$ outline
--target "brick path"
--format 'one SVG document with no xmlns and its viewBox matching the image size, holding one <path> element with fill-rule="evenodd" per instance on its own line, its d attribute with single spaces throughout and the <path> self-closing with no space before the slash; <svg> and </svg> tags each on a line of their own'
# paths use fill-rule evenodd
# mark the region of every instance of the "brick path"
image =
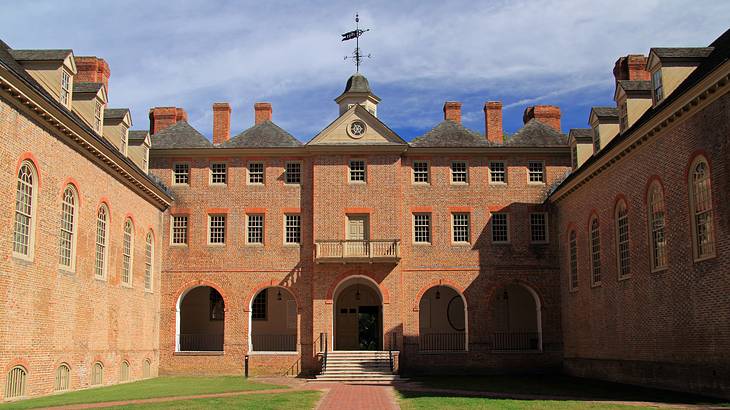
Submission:
<svg viewBox="0 0 730 410">
<path fill-rule="evenodd" d="M 350 385 L 341 383 L 332 386 L 318 405 L 317 410 L 398 410 L 399 407 L 396 402 L 393 387 L 389 386 L 369 385 Z"/>
</svg>

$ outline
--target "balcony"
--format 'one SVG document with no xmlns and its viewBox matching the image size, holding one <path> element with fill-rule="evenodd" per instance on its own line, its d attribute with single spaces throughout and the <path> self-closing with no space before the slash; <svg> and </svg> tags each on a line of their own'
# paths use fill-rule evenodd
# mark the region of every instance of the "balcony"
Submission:
<svg viewBox="0 0 730 410">
<path fill-rule="evenodd" d="M 400 259 L 400 240 L 333 240 L 331 241 L 315 241 L 315 261 L 318 263 L 358 263 L 365 262 L 372 263 L 376 262 L 397 263 Z"/>
</svg>

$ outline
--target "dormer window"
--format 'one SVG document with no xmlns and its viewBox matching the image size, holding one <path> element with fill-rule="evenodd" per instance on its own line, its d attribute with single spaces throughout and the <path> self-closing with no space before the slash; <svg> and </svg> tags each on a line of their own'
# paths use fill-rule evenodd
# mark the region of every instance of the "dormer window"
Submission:
<svg viewBox="0 0 730 410">
<path fill-rule="evenodd" d="M 597 154 L 601 148 L 600 141 L 599 127 L 595 126 L 593 132 L 593 146 L 594 154 Z"/>
<path fill-rule="evenodd" d="M 623 103 L 619 105 L 619 116 L 620 126 L 621 132 L 625 131 L 628 127 L 628 122 L 627 103 L 625 100 Z"/>
<path fill-rule="evenodd" d="M 662 80 L 661 69 L 657 69 L 656 71 L 652 73 L 652 80 L 653 90 L 654 104 L 659 103 L 663 98 L 663 89 Z"/>
<path fill-rule="evenodd" d="M 127 155 L 128 139 L 128 128 L 126 127 L 122 127 L 121 138 L 121 143 L 120 150 L 125 156 Z"/>
<path fill-rule="evenodd" d="M 61 85 L 60 102 L 64 105 L 68 107 L 70 99 L 71 87 L 71 76 L 66 70 L 62 70 Z"/>
<path fill-rule="evenodd" d="M 102 114 L 103 106 L 101 102 L 97 100 L 95 103 L 95 130 L 100 133 L 101 133 L 102 129 Z"/>
</svg>

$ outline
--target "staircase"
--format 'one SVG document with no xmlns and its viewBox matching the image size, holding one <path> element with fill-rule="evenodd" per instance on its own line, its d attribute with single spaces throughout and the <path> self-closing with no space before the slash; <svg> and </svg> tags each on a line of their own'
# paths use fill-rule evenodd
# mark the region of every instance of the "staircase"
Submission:
<svg viewBox="0 0 730 410">
<path fill-rule="evenodd" d="M 396 380 L 401 380 L 398 375 L 392 374 L 390 358 L 388 351 L 332 351 L 327 354 L 326 362 L 322 373 L 311 381 L 332 382 L 375 383 L 389 383 Z"/>
</svg>

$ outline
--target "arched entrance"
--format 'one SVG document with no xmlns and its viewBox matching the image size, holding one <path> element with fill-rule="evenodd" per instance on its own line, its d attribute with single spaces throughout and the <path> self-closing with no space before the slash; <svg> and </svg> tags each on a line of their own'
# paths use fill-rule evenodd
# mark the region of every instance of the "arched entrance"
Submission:
<svg viewBox="0 0 730 410">
<path fill-rule="evenodd" d="M 464 297 L 454 289 L 448 286 L 439 285 L 430 288 L 424 293 L 419 302 L 419 350 L 429 352 L 467 351 L 468 337 L 467 311 Z"/>
<path fill-rule="evenodd" d="M 176 351 L 223 351 L 224 335 L 225 304 L 222 296 L 216 289 L 209 286 L 198 286 L 188 290 L 181 295 L 177 303 L 176 340 Z"/>
<path fill-rule="evenodd" d="M 495 332 L 493 336 L 493 350 L 502 351 L 542 351 L 541 307 L 540 299 L 535 291 L 528 286 L 518 283 L 512 283 L 499 288 L 491 303 L 491 309 L 495 326 Z"/>
<path fill-rule="evenodd" d="M 251 301 L 250 310 L 250 326 L 249 351 L 256 352 L 297 352 L 298 319 L 298 306 L 293 294 L 288 289 L 278 286 L 272 286 L 259 291 Z"/>
<path fill-rule="evenodd" d="M 383 332 L 382 295 L 376 283 L 371 279 L 364 276 L 354 276 L 345 280 L 338 285 L 333 296 L 333 340 L 334 350 L 382 350 L 383 342 Z"/>
</svg>

